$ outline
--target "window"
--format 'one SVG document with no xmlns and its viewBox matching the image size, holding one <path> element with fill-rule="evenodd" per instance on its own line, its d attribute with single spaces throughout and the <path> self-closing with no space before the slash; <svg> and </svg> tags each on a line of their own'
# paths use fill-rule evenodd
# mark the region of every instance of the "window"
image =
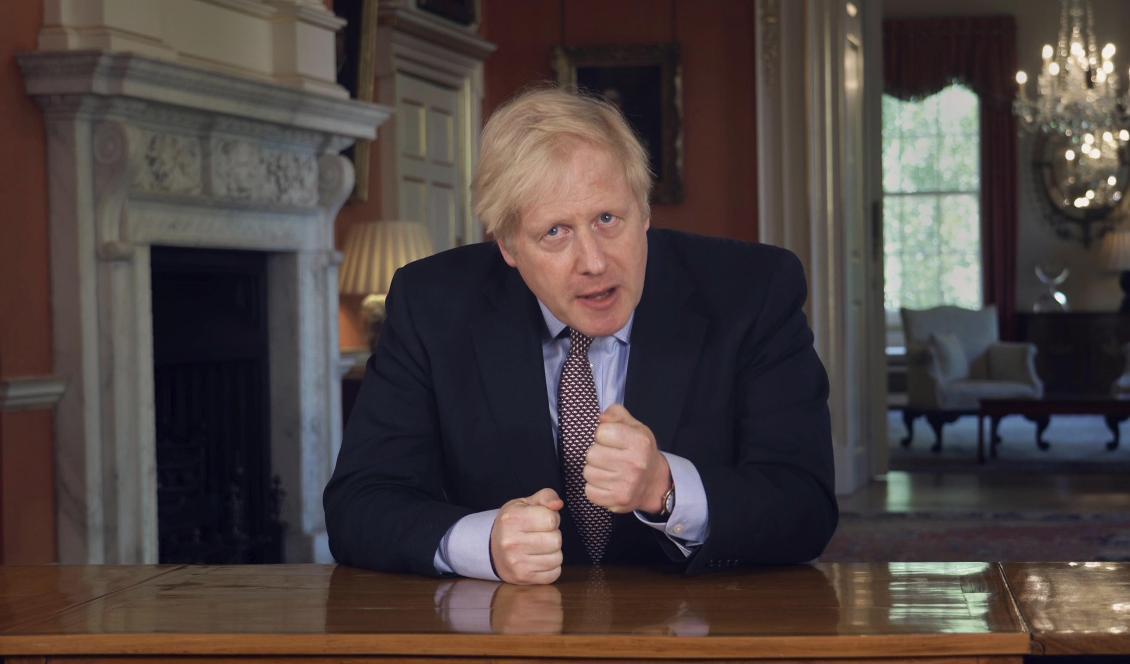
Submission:
<svg viewBox="0 0 1130 664">
<path fill-rule="evenodd" d="M 980 309 L 982 302 L 981 240 L 980 235 L 979 100 L 969 88 L 956 84 L 920 101 L 903 101 L 884 94 L 882 105 L 885 285 L 885 304 L 890 322 L 897 326 L 899 307 L 924 308 L 947 304 Z"/>
</svg>

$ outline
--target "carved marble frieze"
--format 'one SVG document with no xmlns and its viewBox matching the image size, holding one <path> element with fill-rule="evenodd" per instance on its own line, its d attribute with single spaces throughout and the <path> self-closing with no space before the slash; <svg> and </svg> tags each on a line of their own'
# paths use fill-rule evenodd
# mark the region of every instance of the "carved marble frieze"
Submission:
<svg viewBox="0 0 1130 664">
<path fill-rule="evenodd" d="M 213 139 L 211 185 L 214 196 L 221 199 L 292 206 L 314 206 L 318 199 L 318 165 L 314 155 L 267 148 L 244 140 L 232 139 Z"/>
<path fill-rule="evenodd" d="M 149 198 L 163 196 L 194 197 L 213 205 L 228 202 L 290 208 L 315 208 L 319 202 L 319 172 L 318 155 L 310 150 L 279 148 L 244 138 L 191 136 L 167 131 L 153 131 L 130 128 L 125 131 L 129 145 L 120 156 L 131 160 L 127 170 L 133 174 L 130 189 Z"/>
<path fill-rule="evenodd" d="M 180 136 L 175 134 L 154 132 L 142 132 L 140 139 L 142 146 L 140 158 L 142 162 L 137 169 L 132 185 L 135 189 L 151 193 L 162 193 L 186 195 L 199 195 L 203 193 L 202 160 L 200 140 L 194 137 Z"/>
</svg>

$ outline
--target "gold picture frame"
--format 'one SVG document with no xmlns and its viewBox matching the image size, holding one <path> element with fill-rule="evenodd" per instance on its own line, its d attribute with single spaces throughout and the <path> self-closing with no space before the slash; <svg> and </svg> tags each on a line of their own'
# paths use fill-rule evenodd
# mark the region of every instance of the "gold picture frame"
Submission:
<svg viewBox="0 0 1130 664">
<path fill-rule="evenodd" d="M 591 93 L 610 101 L 619 107 L 648 151 L 650 164 L 655 180 L 651 200 L 657 204 L 675 204 L 683 202 L 683 147 L 681 89 L 682 76 L 679 44 L 665 44 L 576 47 L 556 47 L 554 54 L 554 66 L 559 84 Z"/>
<path fill-rule="evenodd" d="M 334 13 L 348 22 L 337 35 L 337 82 L 348 90 L 352 98 L 371 103 L 375 101 L 374 87 L 377 29 L 378 0 L 334 0 Z M 355 183 L 351 198 L 354 202 L 368 200 L 372 140 L 359 140 L 345 153 L 354 163 Z"/>
</svg>

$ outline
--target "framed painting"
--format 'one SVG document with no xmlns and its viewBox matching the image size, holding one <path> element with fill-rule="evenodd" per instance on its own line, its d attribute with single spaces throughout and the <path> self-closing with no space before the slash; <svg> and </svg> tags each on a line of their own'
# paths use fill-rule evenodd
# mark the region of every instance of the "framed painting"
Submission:
<svg viewBox="0 0 1130 664">
<path fill-rule="evenodd" d="M 337 83 L 348 90 L 352 98 L 372 103 L 374 99 L 374 89 L 378 0 L 334 0 L 334 13 L 348 22 L 337 35 L 336 61 Z M 368 198 L 371 146 L 372 140 L 359 140 L 344 153 L 352 160 L 355 173 L 355 183 L 352 200 L 364 201 Z"/>
<path fill-rule="evenodd" d="M 674 44 L 582 47 L 559 47 L 555 49 L 554 64 L 559 84 L 598 96 L 615 105 L 621 110 L 648 152 L 651 169 L 655 179 L 651 200 L 657 204 L 675 204 L 683 201 L 682 167 L 681 70 L 679 45 Z"/>
</svg>

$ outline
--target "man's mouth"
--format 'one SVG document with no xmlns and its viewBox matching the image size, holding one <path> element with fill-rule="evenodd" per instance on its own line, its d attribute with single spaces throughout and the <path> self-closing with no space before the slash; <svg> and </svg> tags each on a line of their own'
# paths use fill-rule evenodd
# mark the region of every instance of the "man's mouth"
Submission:
<svg viewBox="0 0 1130 664">
<path fill-rule="evenodd" d="M 591 302 L 599 302 L 604 301 L 611 297 L 614 293 L 617 287 L 610 287 L 610 288 L 580 295 L 577 297 L 580 299 Z"/>
</svg>

